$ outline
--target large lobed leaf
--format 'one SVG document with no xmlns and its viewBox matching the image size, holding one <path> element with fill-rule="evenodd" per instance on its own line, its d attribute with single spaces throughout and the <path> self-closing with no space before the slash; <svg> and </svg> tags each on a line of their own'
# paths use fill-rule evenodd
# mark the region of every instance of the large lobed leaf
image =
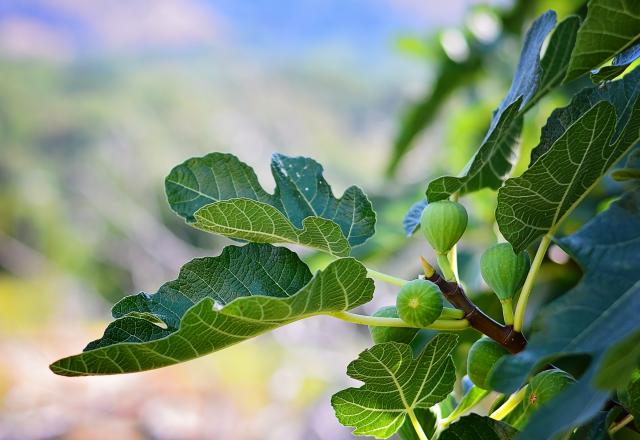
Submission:
<svg viewBox="0 0 640 440">
<path fill-rule="evenodd" d="M 521 435 L 523 439 L 551 438 L 555 434 L 585 422 L 594 416 L 611 394 L 606 388 L 612 388 L 629 377 L 612 377 L 600 374 L 597 387 L 595 381 L 609 350 L 640 331 L 640 322 L 637 318 L 640 313 L 640 275 L 638 263 L 640 259 L 640 190 L 627 194 L 608 209 L 594 218 L 575 234 L 561 240 L 560 245 L 583 267 L 584 275 L 579 285 L 539 312 L 539 320 L 525 350 L 519 354 L 500 360 L 490 378 L 491 385 L 503 392 L 514 392 L 532 372 L 559 357 L 571 355 L 590 355 L 590 364 L 579 380 L 539 409 L 531 418 Z"/>
<path fill-rule="evenodd" d="M 636 0 L 591 0 L 588 5 L 588 12 L 585 20 L 580 28 L 570 62 L 565 81 L 572 80 L 598 66 L 631 46 L 640 36 L 640 3 Z"/>
<path fill-rule="evenodd" d="M 451 355 L 457 341 L 457 336 L 450 334 L 437 334 L 427 345 L 420 355 L 414 360 L 410 345 L 394 342 L 378 344 L 364 351 L 347 367 L 347 375 L 365 383 L 359 388 L 349 388 L 336 393 L 331 400 L 338 419 L 343 425 L 355 427 L 354 434 L 373 436 L 377 438 L 387 438 L 394 434 L 405 422 L 408 412 L 418 409 L 427 409 L 446 398 L 453 389 L 455 381 L 455 369 Z"/>
<path fill-rule="evenodd" d="M 575 96 L 567 107 L 554 111 L 542 131 L 540 145 L 532 152 L 532 166 L 519 177 L 508 179 L 499 191 L 496 218 L 501 232 L 517 251 L 521 251 L 542 235 L 552 231 L 597 182 L 640 138 L 640 69 L 636 69 L 620 80 L 597 87 L 587 89 Z"/>
<path fill-rule="evenodd" d="M 536 20 L 532 25 L 526 36 L 519 62 L 510 89 L 493 116 L 490 128 L 480 147 L 465 169 L 460 177 L 444 176 L 431 181 L 427 190 L 427 197 L 430 202 L 447 198 L 455 192 L 463 194 L 486 188 L 496 189 L 500 187 L 515 163 L 519 137 L 522 129 L 522 114 L 561 81 L 566 71 L 567 63 L 571 53 L 579 23 L 578 17 L 570 17 L 559 24 L 552 36 L 548 49 L 541 62 L 540 54 L 544 40 L 555 26 L 556 16 L 553 11 L 548 11 Z"/>
<path fill-rule="evenodd" d="M 276 185 L 274 194 L 270 194 L 261 187 L 253 169 L 230 154 L 213 153 L 200 158 L 192 158 L 174 168 L 167 177 L 165 184 L 167 196 L 172 209 L 195 227 L 236 239 L 265 243 L 288 243 L 305 245 L 339 256 L 348 256 L 352 246 L 361 244 L 374 234 L 375 214 L 367 197 L 357 186 L 349 187 L 341 198 L 334 198 L 330 187 L 324 178 L 322 166 L 311 159 L 273 154 L 271 168 Z"/>
<path fill-rule="evenodd" d="M 114 306 L 113 315 L 117 319 L 108 326 L 102 338 L 89 344 L 83 353 L 56 361 L 50 368 L 57 374 L 69 376 L 115 374 L 147 370 L 171 365 L 211 353 L 291 322 L 314 315 L 347 310 L 370 301 L 373 293 L 373 281 L 366 277 L 366 269 L 353 258 L 339 259 L 312 276 L 307 267 L 295 254 L 287 249 L 264 244 L 250 244 L 242 247 L 228 246 L 220 256 L 196 259 L 183 267 L 178 278 L 163 285 L 156 294 L 150 295 L 144 293 L 128 297 Z"/>
</svg>

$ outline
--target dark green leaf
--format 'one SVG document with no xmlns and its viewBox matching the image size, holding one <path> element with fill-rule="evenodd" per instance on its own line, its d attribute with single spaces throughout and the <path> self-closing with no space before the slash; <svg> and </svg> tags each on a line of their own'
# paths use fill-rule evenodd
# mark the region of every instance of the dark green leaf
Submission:
<svg viewBox="0 0 640 440">
<path fill-rule="evenodd" d="M 598 66 L 631 46 L 640 36 L 640 2 L 633 0 L 591 0 L 588 5 L 588 12 L 585 20 L 578 32 L 575 48 L 572 54 L 565 81 L 570 81 Z"/>
<path fill-rule="evenodd" d="M 568 59 L 572 49 L 578 25 L 578 18 L 571 17 L 559 24 L 551 39 L 549 49 L 540 62 L 540 53 L 543 42 L 555 24 L 555 12 L 549 11 L 536 20 L 527 34 L 517 69 L 510 90 L 494 114 L 490 128 L 481 146 L 469 163 L 460 177 L 444 176 L 430 182 L 427 192 L 428 201 L 445 199 L 455 192 L 463 194 L 486 188 L 498 189 L 511 170 L 516 158 L 516 151 L 522 127 L 522 116 L 527 109 L 559 83 L 564 75 Z"/>
<path fill-rule="evenodd" d="M 265 243 L 288 243 L 301 244 L 343 257 L 350 253 L 350 247 L 363 243 L 374 233 L 375 215 L 370 202 L 362 191 L 354 186 L 347 189 L 341 198 L 335 199 L 328 183 L 323 179 L 321 165 L 311 159 L 273 154 L 271 168 L 276 184 L 274 195 L 269 194 L 261 187 L 253 170 L 231 154 L 213 153 L 201 158 L 193 158 L 174 168 L 166 179 L 166 191 L 170 205 L 174 211 L 198 228 L 237 239 Z"/>
<path fill-rule="evenodd" d="M 631 376 L 631 379 L 625 387 L 624 392 L 620 394 L 622 395 L 621 402 L 638 423 L 640 420 L 640 369 L 636 369 Z"/>
<path fill-rule="evenodd" d="M 510 440 L 515 438 L 517 434 L 516 430 L 505 423 L 475 414 L 471 414 L 464 417 L 444 431 L 440 437 L 440 440 Z"/>
<path fill-rule="evenodd" d="M 534 162 L 522 176 L 509 179 L 499 191 L 496 218 L 501 232 L 518 253 L 541 236 L 553 230 L 598 181 L 640 138 L 640 68 L 621 79 L 600 88 L 592 88 L 582 92 L 574 98 L 569 106 L 553 113 L 543 130 L 541 143 L 534 153 Z"/>
<path fill-rule="evenodd" d="M 350 377 L 365 383 L 359 388 L 349 388 L 336 393 L 331 400 L 338 419 L 343 425 L 355 427 L 354 434 L 373 436 L 377 438 L 387 438 L 394 434 L 403 424 L 409 412 L 419 409 L 427 409 L 446 398 L 453 389 L 455 381 L 455 370 L 451 354 L 456 345 L 457 336 L 450 334 L 439 334 L 432 339 L 421 354 L 414 360 L 410 345 L 393 342 L 378 344 L 362 352 L 357 359 L 348 366 L 347 373 Z"/>
<path fill-rule="evenodd" d="M 584 423 L 595 415 L 611 392 L 595 387 L 594 380 L 607 349 L 640 330 L 640 321 L 636 318 L 640 312 L 640 286 L 638 268 L 635 262 L 640 261 L 640 190 L 626 195 L 588 223 L 575 234 L 561 240 L 560 244 L 583 268 L 584 276 L 577 286 L 538 313 L 539 322 L 525 350 L 517 355 L 504 358 L 497 364 L 490 378 L 491 384 L 502 392 L 513 392 L 526 380 L 530 373 L 559 357 L 571 355 L 588 355 L 592 358 L 589 366 L 579 380 L 539 409 L 531 418 L 521 435 L 523 439 L 551 438 L 554 434 Z M 602 384 L 613 388 L 614 383 Z"/>
<path fill-rule="evenodd" d="M 373 282 L 366 277 L 366 269 L 353 258 L 338 259 L 312 277 L 307 267 L 289 250 L 262 244 L 250 244 L 242 247 L 228 246 L 220 256 L 197 259 L 184 266 L 177 280 L 164 284 L 155 295 L 141 294 L 125 298 L 114 307 L 113 314 L 117 319 L 109 325 L 102 339 L 92 342 L 83 353 L 59 360 L 50 366 L 56 374 L 69 376 L 113 374 L 140 371 L 171 365 L 211 353 L 294 321 L 315 315 L 347 310 L 370 301 L 373 293 Z M 162 327 L 145 317 L 150 316 L 165 323 Z"/>
</svg>

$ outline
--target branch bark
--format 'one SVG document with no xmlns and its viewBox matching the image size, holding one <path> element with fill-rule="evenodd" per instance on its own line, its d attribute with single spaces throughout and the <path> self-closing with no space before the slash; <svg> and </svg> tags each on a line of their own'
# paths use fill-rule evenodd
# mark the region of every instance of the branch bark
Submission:
<svg viewBox="0 0 640 440">
<path fill-rule="evenodd" d="M 514 330 L 512 326 L 503 325 L 497 322 L 487 315 L 474 304 L 468 297 L 461 286 L 454 282 L 448 282 L 435 271 L 432 276 L 426 277 L 426 279 L 436 284 L 440 289 L 445 298 L 455 307 L 465 313 L 464 318 L 468 320 L 471 326 L 480 332 L 486 335 L 500 344 L 513 354 L 518 353 L 524 349 L 527 342 L 523 334 Z"/>
</svg>

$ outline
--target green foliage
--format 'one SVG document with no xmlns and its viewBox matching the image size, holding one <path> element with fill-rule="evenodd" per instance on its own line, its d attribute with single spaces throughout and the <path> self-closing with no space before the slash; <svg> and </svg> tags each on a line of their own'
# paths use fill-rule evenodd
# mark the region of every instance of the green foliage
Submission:
<svg viewBox="0 0 640 440">
<path fill-rule="evenodd" d="M 251 244 L 243 247 L 227 247 L 219 257 L 194 260 L 183 268 L 178 279 L 166 284 L 154 295 L 142 294 L 125 298 L 113 308 L 115 321 L 109 325 L 102 339 L 90 343 L 83 353 L 56 361 L 50 368 L 58 374 L 72 376 L 96 374 L 115 374 L 153 369 L 185 361 L 219 350 L 257 335 L 303 318 L 331 312 L 348 310 L 369 301 L 373 292 L 373 284 L 362 265 L 352 258 L 339 259 L 309 279 L 309 269 L 289 250 L 268 245 Z M 161 321 L 167 326 L 158 326 L 157 321 Z"/>
<path fill-rule="evenodd" d="M 508 354 L 507 350 L 494 341 L 486 337 L 482 337 L 474 343 L 468 353 L 467 366 L 468 375 L 471 381 L 478 387 L 482 389 L 491 389 L 488 379 L 498 360 Z"/>
<path fill-rule="evenodd" d="M 618 394 L 623 405 L 629 412 L 633 416 L 636 421 L 640 421 L 640 369 L 636 369 L 633 373 L 629 382 Z"/>
<path fill-rule="evenodd" d="M 576 96 L 568 106 L 553 113 L 542 133 L 542 143 L 534 150 L 533 163 L 523 175 L 506 181 L 504 186 L 499 190 L 496 217 L 501 232 L 513 246 L 516 252 L 520 252 L 540 236 L 554 231 L 556 227 L 593 186 L 640 138 L 640 101 L 638 101 L 640 68 L 620 80 L 600 87 L 585 90 Z"/>
<path fill-rule="evenodd" d="M 466 229 L 468 221 L 468 216 L 465 208 L 460 203 L 444 200 L 428 204 L 422 212 L 420 224 L 425 237 L 435 251 L 440 254 L 445 254 L 460 240 Z"/>
<path fill-rule="evenodd" d="M 544 438 L 588 420 L 608 398 L 609 392 L 602 388 L 595 388 L 593 381 L 608 350 L 640 329 L 637 314 L 640 310 L 640 282 L 638 282 L 637 265 L 629 263 L 640 261 L 640 191 L 627 194 L 608 209 L 596 217 L 575 234 L 560 241 L 561 246 L 582 266 L 585 274 L 579 285 L 540 312 L 539 322 L 526 348 L 522 353 L 504 359 L 498 363 L 490 378 L 490 383 L 500 391 L 510 392 L 518 388 L 532 371 L 561 356 L 590 354 L 591 360 L 588 368 L 574 385 L 549 402 L 534 415 L 523 432 L 523 438 Z M 613 387 L 621 378 L 611 378 L 607 381 L 601 377 L 599 385 Z"/>
<path fill-rule="evenodd" d="M 574 50 L 571 57 L 565 81 L 572 80 L 596 67 L 628 48 L 640 35 L 640 4 L 633 0 L 591 0 L 588 5 L 588 11 L 586 19 L 578 32 Z"/>
<path fill-rule="evenodd" d="M 443 300 L 442 295 L 438 287 L 433 283 L 429 281 L 417 279 L 409 282 L 402 287 L 399 292 L 396 301 L 396 307 L 399 317 L 404 321 L 411 325 L 419 328 L 426 327 L 435 321 L 441 315 L 443 308 Z"/>
<path fill-rule="evenodd" d="M 365 382 L 360 388 L 350 388 L 337 393 L 331 398 L 332 405 L 340 422 L 347 426 L 355 427 L 354 434 L 372 436 L 378 438 L 388 438 L 400 428 L 409 414 L 418 409 L 427 409 L 446 398 L 453 389 L 455 378 L 455 370 L 451 356 L 457 337 L 450 334 L 440 334 L 433 338 L 418 357 L 414 360 L 410 347 L 405 344 L 391 342 L 377 345 L 364 351 L 347 367 L 347 374 L 354 379 Z"/>
<path fill-rule="evenodd" d="M 442 200 L 454 193 L 464 194 L 486 188 L 498 189 L 511 170 L 515 162 L 518 141 L 522 128 L 522 118 L 527 109 L 561 81 L 566 69 L 566 61 L 571 51 L 577 26 L 577 19 L 573 17 L 566 20 L 559 25 L 553 35 L 550 47 L 543 59 L 539 60 L 540 52 L 545 38 L 555 26 L 555 14 L 550 11 L 538 18 L 531 27 L 526 37 L 518 66 L 509 92 L 495 112 L 488 132 L 480 148 L 466 167 L 462 177 L 444 176 L 430 182 L 427 191 L 428 201 Z"/>
<path fill-rule="evenodd" d="M 442 440 L 511 440 L 516 438 L 517 431 L 509 425 L 493 419 L 475 414 L 471 414 L 461 418 L 457 423 L 453 424 L 450 428 L 443 432 L 440 438 Z"/>
<path fill-rule="evenodd" d="M 442 274 L 437 273 L 426 259 L 420 259 L 425 279 L 405 280 L 370 269 L 348 255 L 374 234 L 375 214 L 367 196 L 358 187 L 350 187 L 337 199 L 323 176 L 323 168 L 312 159 L 274 154 L 270 168 L 276 184 L 272 195 L 263 189 L 252 169 L 232 155 L 219 153 L 191 159 L 174 168 L 165 181 L 170 208 L 194 227 L 250 244 L 226 247 L 219 256 L 195 259 L 183 267 L 177 279 L 164 284 L 155 294 L 142 293 L 124 298 L 112 308 L 114 318 L 101 339 L 91 342 L 82 353 L 53 362 L 50 369 L 61 375 L 115 374 L 153 369 L 193 359 L 304 318 L 325 315 L 368 326 L 375 344 L 349 365 L 347 374 L 365 385 L 337 392 L 331 400 L 338 420 L 359 435 L 387 438 L 398 432 L 403 439 L 513 439 L 541 439 L 566 434 L 605 438 L 612 420 L 626 412 L 638 416 L 638 361 L 640 357 L 640 189 L 634 187 L 639 156 L 630 154 L 626 169 L 617 171 L 617 180 L 630 180 L 623 195 L 572 235 L 555 237 L 560 225 L 614 165 L 640 141 L 640 67 L 610 83 L 637 59 L 640 30 L 640 6 L 629 0 L 591 0 L 585 22 L 571 16 L 556 26 L 555 12 L 541 14 L 527 33 L 511 87 L 493 115 L 488 132 L 460 177 L 445 176 L 428 183 L 427 201 L 415 203 L 403 224 L 408 236 L 420 228 L 436 253 Z M 498 324 L 473 302 L 477 295 L 465 293 L 467 284 L 457 281 L 457 243 L 467 228 L 468 216 L 465 207 L 452 199 L 486 188 L 497 190 L 496 223 L 508 242 L 489 247 L 480 260 L 480 273 L 502 301 L 506 325 Z M 577 92 L 568 105 L 551 113 L 531 154 L 531 164 L 521 175 L 507 179 L 513 168 L 525 113 L 553 88 L 602 65 L 613 57 L 612 63 L 591 76 L 602 84 Z M 584 275 L 577 285 L 536 311 L 536 322 L 524 337 L 522 325 L 537 275 L 550 267 L 542 264 L 551 240 L 561 247 L 581 268 Z M 474 385 L 456 406 L 454 391 L 456 371 L 452 354 L 459 338 L 433 329 L 457 331 L 471 327 L 484 334 L 468 351 L 467 372 Z M 395 304 L 368 316 L 346 312 L 373 299 L 374 284 L 368 275 L 401 287 Z M 392 170 L 416 134 L 442 100 L 421 106 L 397 143 Z M 327 266 L 314 274 L 295 252 L 272 244 L 302 245 L 325 253 Z M 488 395 L 490 389 L 506 393 L 494 403 L 493 419 L 472 414 L 454 421 Z M 504 306 L 521 289 L 513 327 Z M 617 389 L 626 409 L 602 410 Z M 531 265 L 524 249 L 544 237 Z M 561 365 L 577 377 L 558 369 L 549 369 L 552 362 Z M 443 309 L 443 297 L 459 310 Z M 474 339 L 470 336 L 460 344 L 462 351 Z M 437 92 L 445 95 L 454 88 L 443 87 Z M 545 41 L 551 33 L 547 49 L 540 55 Z M 607 199 L 614 189 L 607 183 Z"/>
<path fill-rule="evenodd" d="M 530 265 L 530 260 L 525 251 L 518 254 L 514 253 L 512 246 L 507 243 L 498 243 L 486 250 L 483 254 L 480 261 L 480 267 L 482 276 L 485 281 L 501 300 L 507 300 L 512 298 L 522 286 L 528 272 Z"/>
<path fill-rule="evenodd" d="M 419 330 L 416 328 L 407 328 L 371 326 L 369 328 L 372 339 L 375 344 L 390 342 L 410 343 L 414 338 Z M 395 318 L 400 318 L 396 306 L 385 306 L 376 311 L 372 316 L 376 317 Z"/>
<path fill-rule="evenodd" d="M 274 194 L 269 194 L 261 187 L 253 170 L 231 154 L 213 153 L 201 158 L 193 158 L 174 168 L 166 179 L 165 187 L 170 205 L 174 211 L 198 228 L 237 239 L 265 243 L 289 243 L 305 245 L 339 256 L 348 256 L 352 246 L 361 244 L 374 234 L 375 214 L 365 194 L 355 186 L 348 188 L 340 200 L 334 197 L 330 187 L 322 175 L 322 167 L 311 159 L 300 157 L 293 158 L 278 154 L 272 156 L 271 170 L 277 185 Z"/>
</svg>

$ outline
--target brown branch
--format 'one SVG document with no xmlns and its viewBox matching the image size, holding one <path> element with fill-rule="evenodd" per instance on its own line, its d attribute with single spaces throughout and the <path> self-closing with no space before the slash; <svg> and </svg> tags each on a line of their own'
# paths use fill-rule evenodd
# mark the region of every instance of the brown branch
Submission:
<svg viewBox="0 0 640 440">
<path fill-rule="evenodd" d="M 425 279 L 437 284 L 445 298 L 455 307 L 464 312 L 466 318 L 472 327 L 494 340 L 506 348 L 510 352 L 514 354 L 522 351 L 525 347 L 527 342 L 523 334 L 514 330 L 512 326 L 503 325 L 497 322 L 487 315 L 474 304 L 468 297 L 461 286 L 454 282 L 449 282 L 442 278 L 436 271 Z"/>
</svg>

